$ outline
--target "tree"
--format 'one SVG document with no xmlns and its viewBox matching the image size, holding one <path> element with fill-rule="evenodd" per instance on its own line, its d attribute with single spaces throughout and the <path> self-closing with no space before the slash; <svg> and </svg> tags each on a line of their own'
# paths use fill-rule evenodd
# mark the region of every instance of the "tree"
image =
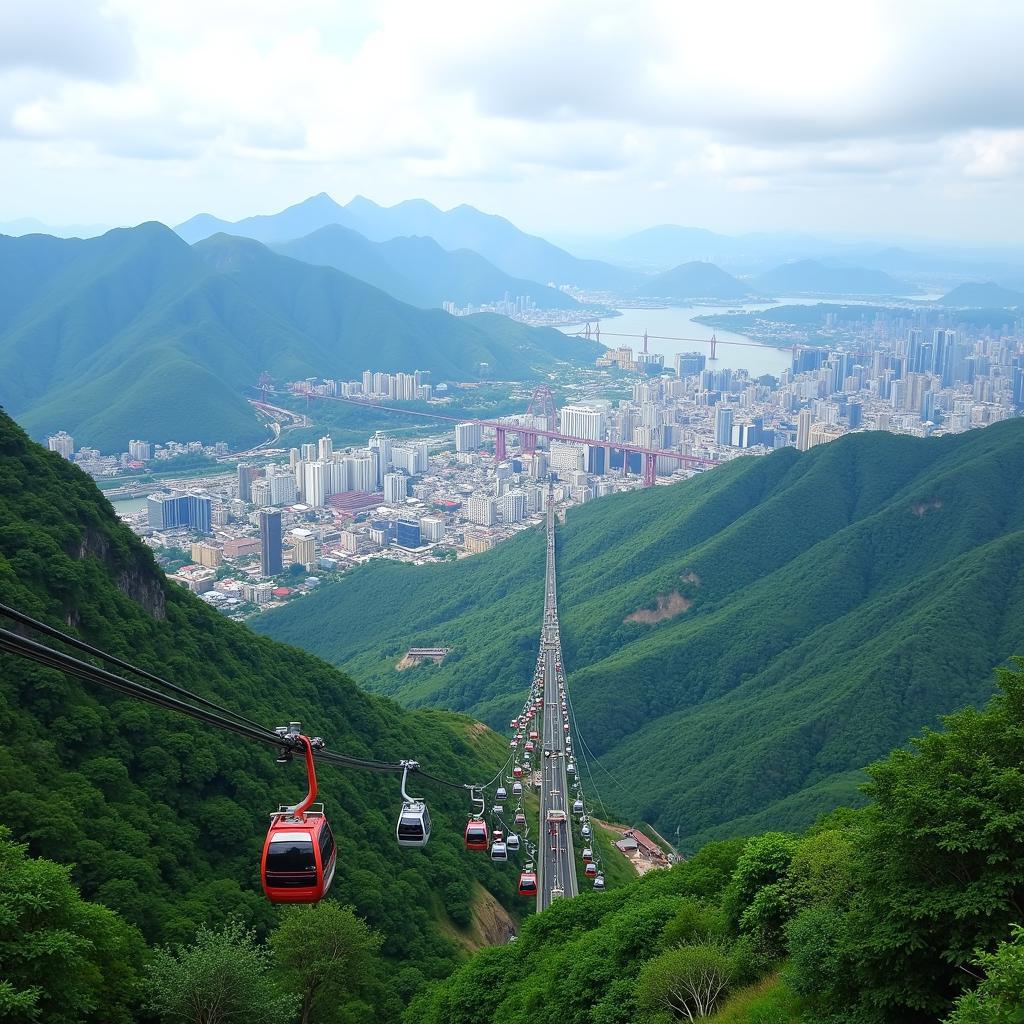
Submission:
<svg viewBox="0 0 1024 1024">
<path fill-rule="evenodd" d="M 147 1010 L 166 1022 L 189 1024 L 286 1024 L 296 1013 L 298 1001 L 294 996 L 280 992 L 271 975 L 272 957 L 269 949 L 257 945 L 254 932 L 246 930 L 239 920 L 231 920 L 218 931 L 200 926 L 193 945 L 158 949 L 146 973 Z"/>
<path fill-rule="evenodd" d="M 637 979 L 636 996 L 638 1005 L 650 1011 L 669 1010 L 676 1018 L 692 1021 L 707 1017 L 714 1012 L 720 999 L 727 990 L 735 971 L 730 953 L 721 944 L 706 942 L 672 949 L 649 961 L 642 969 Z"/>
<path fill-rule="evenodd" d="M 335 1018 L 342 1004 L 353 1001 L 363 993 L 375 972 L 376 956 L 382 941 L 351 909 L 329 900 L 315 905 L 288 908 L 283 911 L 281 925 L 271 934 L 269 942 L 277 962 L 277 972 L 284 986 L 301 1000 L 301 1022 L 327 1021 Z"/>
<path fill-rule="evenodd" d="M 781 942 L 781 929 L 792 913 L 793 903 L 787 877 L 791 861 L 798 845 L 796 837 L 784 833 L 770 832 L 752 838 L 742 852 L 732 879 L 724 894 L 723 906 L 733 928 L 754 935 L 772 949 L 778 949 Z"/>
<path fill-rule="evenodd" d="M 0 974 L 0 1021 L 28 1021 L 46 1024 L 98 1021 L 125 1024 L 132 1020 L 130 1000 L 145 949 L 137 931 L 106 907 L 84 901 L 70 879 L 70 869 L 48 860 L 27 857 L 27 847 L 10 840 L 10 830 L 0 825 Z"/>
<path fill-rule="evenodd" d="M 960 997 L 953 1011 L 946 1019 L 946 1024 L 1024 1024 L 1024 927 L 1014 926 L 1011 941 L 1000 944 L 994 953 L 978 952 L 974 963 L 985 971 L 986 976 L 977 989 Z"/>
</svg>

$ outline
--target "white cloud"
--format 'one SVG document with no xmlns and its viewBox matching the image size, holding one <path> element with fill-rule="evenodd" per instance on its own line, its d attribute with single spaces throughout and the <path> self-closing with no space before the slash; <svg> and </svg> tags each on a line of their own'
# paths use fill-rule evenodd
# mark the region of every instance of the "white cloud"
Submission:
<svg viewBox="0 0 1024 1024">
<path fill-rule="evenodd" d="M 692 214 L 733 215 L 735 194 L 797 190 L 838 196 L 924 189 L 901 213 L 946 190 L 1021 187 L 1024 77 L 1016 52 L 1024 25 L 1024 5 L 992 0 L 861 0 L 857 3 L 828 0 L 718 0 L 713 4 L 666 0 L 523 0 L 504 7 L 467 0 L 385 0 L 375 5 L 339 4 L 334 0 L 180 0 L 170 5 L 141 0 L 27 0 L 0 9 L 0 132 L 20 161 L 96 174 L 96 181 L 162 181 L 174 204 L 205 187 L 200 205 L 237 216 L 300 198 L 304 190 L 362 191 L 387 201 L 421 193 L 442 202 L 466 199 L 510 214 L 609 219 L 638 223 L 660 209 L 659 221 Z M 0 170 L 2 193 L 21 187 L 40 195 L 46 175 L 35 180 L 19 168 Z M 105 197 L 110 208 L 129 195 L 139 217 L 143 189 L 132 187 Z M 828 216 L 844 207 L 830 199 Z"/>
</svg>

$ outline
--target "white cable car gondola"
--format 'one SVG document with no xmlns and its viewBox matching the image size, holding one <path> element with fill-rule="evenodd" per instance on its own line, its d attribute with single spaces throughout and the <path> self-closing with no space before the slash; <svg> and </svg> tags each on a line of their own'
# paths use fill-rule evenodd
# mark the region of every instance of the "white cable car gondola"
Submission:
<svg viewBox="0 0 1024 1024">
<path fill-rule="evenodd" d="M 501 801 L 505 800 L 508 795 L 506 787 L 500 785 L 497 789 L 495 796 L 496 800 Z"/>
<path fill-rule="evenodd" d="M 603 874 L 599 874 L 594 878 L 593 887 L 596 890 L 601 890 L 605 889 L 605 880 Z"/>
<path fill-rule="evenodd" d="M 396 837 L 399 845 L 405 847 L 425 847 L 430 838 L 431 826 L 429 813 L 425 801 L 410 797 L 406 791 L 406 782 L 409 770 L 418 767 L 417 762 L 405 761 L 401 787 L 403 803 L 396 829 Z"/>
<path fill-rule="evenodd" d="M 512 792 L 513 796 L 517 797 L 521 797 L 523 794 L 523 786 L 520 781 L 516 781 L 513 783 Z"/>
<path fill-rule="evenodd" d="M 591 835 L 591 829 L 588 824 L 584 824 L 581 828 L 581 836 L 584 838 L 589 838 Z"/>
<path fill-rule="evenodd" d="M 515 833 L 510 833 L 507 839 L 506 843 L 508 851 L 513 853 L 518 852 L 520 845 L 520 837 Z"/>
<path fill-rule="evenodd" d="M 504 839 L 503 832 L 496 830 L 493 834 L 493 839 L 490 852 L 490 857 L 492 861 L 499 862 L 504 862 L 508 860 L 508 849 L 507 844 Z"/>
<path fill-rule="evenodd" d="M 583 813 L 584 809 L 584 805 L 582 800 L 576 799 L 573 804 L 573 814 L 579 814 Z"/>
</svg>

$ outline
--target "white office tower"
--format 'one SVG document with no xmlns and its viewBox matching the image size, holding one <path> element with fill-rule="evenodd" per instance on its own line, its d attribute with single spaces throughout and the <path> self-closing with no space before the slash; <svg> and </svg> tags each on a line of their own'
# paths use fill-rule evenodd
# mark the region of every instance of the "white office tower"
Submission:
<svg viewBox="0 0 1024 1024">
<path fill-rule="evenodd" d="M 303 461 L 311 462 L 317 460 L 317 445 L 310 443 L 301 444 L 301 457 Z"/>
<path fill-rule="evenodd" d="M 586 468 L 587 450 L 586 446 L 582 444 L 552 440 L 549 450 L 548 459 L 551 470 L 563 474 Z"/>
<path fill-rule="evenodd" d="M 252 502 L 259 507 L 269 507 L 272 503 L 272 490 L 271 479 L 267 478 L 258 478 L 252 481 L 251 488 L 251 492 Z M 292 479 L 292 486 L 294 494 L 294 479 Z"/>
<path fill-rule="evenodd" d="M 362 380 L 362 390 L 364 394 L 368 395 L 372 393 L 373 389 L 373 373 L 369 370 L 363 371 Z"/>
<path fill-rule="evenodd" d="M 327 462 L 331 459 L 333 452 L 333 444 L 330 436 L 325 436 L 319 439 L 318 446 L 319 461 Z"/>
<path fill-rule="evenodd" d="M 444 519 L 439 516 L 422 517 L 419 521 L 422 540 L 429 543 L 435 543 L 443 541 L 445 537 L 445 526 Z"/>
<path fill-rule="evenodd" d="M 796 448 L 800 451 L 807 451 L 810 446 L 810 431 L 812 423 L 812 413 L 811 409 L 807 408 L 800 411 L 798 416 Z"/>
<path fill-rule="evenodd" d="M 527 496 L 523 490 L 513 490 L 502 496 L 501 503 L 502 520 L 505 524 L 520 523 L 525 517 L 527 512 Z"/>
<path fill-rule="evenodd" d="M 130 440 L 128 451 L 131 459 L 135 461 L 145 462 L 151 459 L 152 453 L 151 445 L 147 442 L 136 440 Z"/>
<path fill-rule="evenodd" d="M 391 463 L 393 468 L 404 472 L 410 475 L 414 475 L 417 471 L 416 468 L 417 462 L 416 451 L 409 447 L 399 447 L 397 446 L 391 449 Z"/>
<path fill-rule="evenodd" d="M 384 477 L 384 501 L 389 504 L 399 504 L 404 503 L 408 495 L 408 477 L 403 473 L 387 473 Z"/>
<path fill-rule="evenodd" d="M 376 468 L 376 485 L 382 485 L 384 475 L 390 468 L 392 464 L 392 439 L 384 432 L 378 431 L 369 439 L 368 446 L 371 452 L 377 452 L 378 462 Z"/>
<path fill-rule="evenodd" d="M 292 473 L 284 472 L 268 476 L 264 481 L 269 485 L 270 493 L 270 501 L 261 503 L 274 506 L 295 504 L 297 497 L 297 491 L 295 479 Z M 253 486 L 255 491 L 255 480 Z"/>
<path fill-rule="evenodd" d="M 562 408 L 560 412 L 560 433 L 572 437 L 600 440 L 604 437 L 604 413 L 600 408 L 590 405 L 569 405 Z"/>
<path fill-rule="evenodd" d="M 376 489 L 375 468 L 373 459 L 367 455 L 350 457 L 345 460 L 349 488 L 353 491 L 362 492 L 374 492 Z"/>
<path fill-rule="evenodd" d="M 720 405 L 716 408 L 715 415 L 715 440 L 717 444 L 724 445 L 730 445 L 732 440 L 732 431 L 733 409 Z"/>
<path fill-rule="evenodd" d="M 314 537 L 311 531 L 304 529 L 293 529 L 289 536 L 293 551 L 293 564 L 302 564 L 308 571 L 315 567 L 315 544 Z"/>
<path fill-rule="evenodd" d="M 313 507 L 322 507 L 325 503 L 326 494 L 325 463 L 318 461 L 304 462 L 303 471 L 303 478 L 302 499 L 304 503 Z"/>
<path fill-rule="evenodd" d="M 457 425 L 455 429 L 456 452 L 475 452 L 482 446 L 483 434 L 482 428 L 479 424 L 471 423 L 463 423 Z"/>
<path fill-rule="evenodd" d="M 326 492 L 328 496 L 345 492 L 350 490 L 346 459 L 334 455 L 326 465 Z"/>
<path fill-rule="evenodd" d="M 48 437 L 48 450 L 57 452 L 66 459 L 71 459 L 74 451 L 74 442 L 73 437 L 64 431 L 61 431 L 56 434 Z"/>
<path fill-rule="evenodd" d="M 469 497 L 467 505 L 467 515 L 470 521 L 479 525 L 492 526 L 496 523 L 496 507 L 494 499 L 487 495 L 475 494 Z"/>
<path fill-rule="evenodd" d="M 413 472 L 419 474 L 428 472 L 429 468 L 429 448 L 427 442 L 417 442 L 412 446 L 415 454 L 415 467 Z"/>
</svg>

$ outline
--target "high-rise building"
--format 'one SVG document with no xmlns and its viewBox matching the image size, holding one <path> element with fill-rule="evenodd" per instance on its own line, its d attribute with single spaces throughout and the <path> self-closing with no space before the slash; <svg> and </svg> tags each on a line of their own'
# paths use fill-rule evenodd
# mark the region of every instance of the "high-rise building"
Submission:
<svg viewBox="0 0 1024 1024">
<path fill-rule="evenodd" d="M 292 564 L 302 564 L 308 571 L 314 568 L 316 560 L 315 551 L 315 541 L 311 531 L 304 529 L 294 529 L 290 531 L 289 538 L 293 551 Z"/>
<path fill-rule="evenodd" d="M 150 495 L 147 499 L 147 510 L 149 526 L 155 530 L 164 530 L 178 528 L 188 528 L 206 534 L 212 533 L 212 500 L 204 496 L 192 494 L 170 496 L 160 495 Z"/>
<path fill-rule="evenodd" d="M 266 481 L 269 486 L 269 500 L 262 503 L 277 506 L 294 504 L 297 499 L 297 489 L 294 475 L 290 472 L 283 472 L 270 475 Z M 254 502 L 256 485 L 254 483 Z"/>
<path fill-rule="evenodd" d="M 422 543 L 421 534 L 421 529 L 419 521 L 400 520 L 395 521 L 395 532 L 396 542 L 399 546 L 407 548 L 416 548 L 420 547 Z"/>
<path fill-rule="evenodd" d="M 193 562 L 208 567 L 216 567 L 220 565 L 223 557 L 223 551 L 220 547 L 204 542 L 196 542 L 191 545 L 190 553 Z"/>
<path fill-rule="evenodd" d="M 435 543 L 443 541 L 445 537 L 445 523 L 443 517 L 437 516 L 424 516 L 419 521 L 422 539 L 429 543 Z"/>
<path fill-rule="evenodd" d="M 130 440 L 128 448 L 128 453 L 131 460 L 141 462 L 149 461 L 152 457 L 152 447 L 150 443 L 139 440 Z"/>
<path fill-rule="evenodd" d="M 812 423 L 813 414 L 811 409 L 806 408 L 799 411 L 797 426 L 797 435 L 796 446 L 799 451 L 807 451 L 810 446 L 810 431 Z"/>
<path fill-rule="evenodd" d="M 732 441 L 732 430 L 733 410 L 727 406 L 718 405 L 715 411 L 715 440 L 717 444 L 724 445 L 730 445 Z"/>
<path fill-rule="evenodd" d="M 261 574 L 265 576 L 272 576 L 280 573 L 283 569 L 282 548 L 282 527 L 281 512 L 274 509 L 262 509 L 259 514 Z"/>
<path fill-rule="evenodd" d="M 252 502 L 258 506 L 268 506 L 274 504 L 273 495 L 272 478 L 260 478 L 252 481 L 250 488 L 250 497 Z M 294 492 L 294 478 L 289 475 L 291 481 L 293 494 Z"/>
<path fill-rule="evenodd" d="M 706 365 L 706 358 L 704 354 L 699 352 L 676 353 L 675 360 L 675 370 L 677 377 L 696 376 L 704 370 Z"/>
<path fill-rule="evenodd" d="M 320 461 L 326 462 L 330 460 L 333 453 L 333 445 L 331 437 L 328 435 L 319 439 L 318 446 L 318 456 Z"/>
<path fill-rule="evenodd" d="M 482 427 L 475 423 L 461 423 L 456 426 L 455 431 L 456 452 L 471 452 L 476 451 L 481 447 L 483 438 Z"/>
<path fill-rule="evenodd" d="M 571 437 L 599 440 L 603 439 L 605 430 L 604 415 L 602 410 L 593 406 L 583 405 L 566 405 L 560 411 L 560 432 Z"/>
<path fill-rule="evenodd" d="M 470 496 L 467 505 L 467 515 L 470 521 L 477 524 L 487 526 L 493 526 L 496 521 L 496 508 L 494 499 L 487 495 L 474 494 Z"/>
<path fill-rule="evenodd" d="M 237 468 L 237 477 L 238 497 L 244 502 L 250 502 L 254 500 L 252 496 L 252 485 L 255 480 L 263 476 L 264 472 L 262 468 L 246 464 L 239 464 Z"/>
<path fill-rule="evenodd" d="M 408 496 L 408 477 L 403 473 L 387 473 L 384 477 L 384 501 L 390 504 L 403 504 Z"/>
<path fill-rule="evenodd" d="M 74 452 L 74 441 L 72 436 L 63 431 L 60 431 L 56 434 L 47 438 L 48 450 L 57 452 L 66 459 L 70 460 Z"/>
<path fill-rule="evenodd" d="M 312 507 L 322 507 L 325 503 L 326 495 L 325 464 L 319 460 L 304 463 L 303 474 L 302 501 Z"/>
<path fill-rule="evenodd" d="M 550 445 L 548 461 L 551 469 L 562 474 L 586 468 L 587 458 L 587 447 L 582 444 L 552 440 Z"/>
<path fill-rule="evenodd" d="M 502 520 L 506 524 L 516 523 L 520 522 L 525 518 L 527 510 L 527 496 L 523 490 L 513 490 L 502 496 L 501 503 Z M 583 474 L 584 480 L 586 480 L 586 474 Z"/>
</svg>

